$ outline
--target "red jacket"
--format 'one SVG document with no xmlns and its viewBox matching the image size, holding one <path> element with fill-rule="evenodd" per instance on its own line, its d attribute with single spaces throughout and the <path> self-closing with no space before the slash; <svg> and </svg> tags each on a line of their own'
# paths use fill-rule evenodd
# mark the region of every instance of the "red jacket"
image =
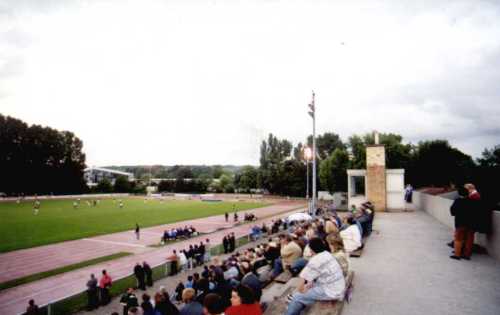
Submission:
<svg viewBox="0 0 500 315">
<path fill-rule="evenodd" d="M 243 304 L 236 306 L 232 306 L 226 309 L 225 314 L 226 315 L 262 315 L 262 311 L 260 305 L 261 304 L 256 303 L 252 304 Z"/>
</svg>

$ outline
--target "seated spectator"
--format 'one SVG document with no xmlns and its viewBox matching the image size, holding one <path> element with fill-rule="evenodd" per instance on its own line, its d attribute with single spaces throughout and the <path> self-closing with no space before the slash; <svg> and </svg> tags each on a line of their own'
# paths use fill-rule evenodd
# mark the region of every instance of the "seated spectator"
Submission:
<svg viewBox="0 0 500 315">
<path fill-rule="evenodd" d="M 318 238 L 314 238 L 310 240 L 309 245 L 314 254 L 300 274 L 300 281 L 298 287 L 298 291 L 289 297 L 290 302 L 287 309 L 286 315 L 298 315 L 307 306 L 317 301 L 326 300 L 342 300 L 345 289 L 345 280 L 341 268 L 334 257 L 330 254 L 324 242 Z"/>
<path fill-rule="evenodd" d="M 250 264 L 247 262 L 242 262 L 240 266 L 241 266 L 242 273 L 244 274 L 241 280 L 241 284 L 248 287 L 252 289 L 254 297 L 257 302 L 259 302 L 262 294 L 262 287 L 258 277 L 254 274 L 251 270 Z"/>
<path fill-rule="evenodd" d="M 194 283 L 193 276 L 189 275 L 191 276 L 188 276 L 187 280 L 184 286 L 186 287 L 184 288 L 194 288 Z"/>
<path fill-rule="evenodd" d="M 284 270 L 289 270 L 292 265 L 296 260 L 302 256 L 302 250 L 299 245 L 292 241 L 291 235 L 280 235 L 281 248 L 280 255 L 281 257 L 276 260 L 275 263 L 273 273 L 273 277 L 277 276 Z"/>
<path fill-rule="evenodd" d="M 227 280 L 235 279 L 238 277 L 239 273 L 239 271 L 235 264 L 231 264 L 224 273 L 224 278 Z"/>
<path fill-rule="evenodd" d="M 361 230 L 362 236 L 363 237 L 369 236 L 370 233 L 371 235 L 371 224 L 370 224 L 372 220 L 371 216 L 367 211 L 372 211 L 368 209 L 365 209 L 362 205 L 355 214 L 355 218 Z"/>
<path fill-rule="evenodd" d="M 325 231 L 327 235 L 329 234 L 338 232 L 338 229 L 336 224 L 329 219 L 325 221 Z"/>
<path fill-rule="evenodd" d="M 327 236 L 326 240 L 329 246 L 330 250 L 332 254 L 336 259 L 340 266 L 341 266 L 344 277 L 348 277 L 347 276 L 349 269 L 349 257 L 345 251 L 343 241 L 339 233 L 332 233 Z"/>
<path fill-rule="evenodd" d="M 252 290 L 250 287 L 243 285 L 239 285 L 234 289 L 232 290 L 231 301 L 231 306 L 225 310 L 225 315 L 261 315 L 262 311 L 259 303 L 257 303 Z"/>
<path fill-rule="evenodd" d="M 205 297 L 203 305 L 203 311 L 205 315 L 217 315 L 222 314 L 224 313 L 224 309 L 221 297 L 219 295 L 212 293 L 210 293 Z"/>
<path fill-rule="evenodd" d="M 214 278 L 216 285 L 215 290 L 214 288 L 213 293 L 215 293 L 221 298 L 220 302 L 222 305 L 223 309 L 225 309 L 231 305 L 231 293 L 232 287 L 229 281 L 225 280 L 223 276 L 219 274 L 216 274 Z"/>
<path fill-rule="evenodd" d="M 180 315 L 203 315 L 203 306 L 198 302 L 194 300 L 195 298 L 195 293 L 194 289 L 188 288 L 183 290 L 182 295 L 182 299 L 183 303 L 185 303 L 184 307 L 180 310 Z"/>
<path fill-rule="evenodd" d="M 178 309 L 170 302 L 170 299 L 166 299 L 164 294 L 157 292 L 155 295 L 154 299 L 155 303 L 155 312 L 156 312 L 162 315 L 178 315 L 179 313 Z"/>
<path fill-rule="evenodd" d="M 255 273 L 262 267 L 268 265 L 268 263 L 265 258 L 261 249 L 256 253 L 256 257 L 252 263 L 253 272 Z"/>
<path fill-rule="evenodd" d="M 202 278 L 197 281 L 197 288 L 196 295 L 197 293 L 196 300 L 201 304 L 203 301 L 205 296 L 209 293 L 210 289 L 210 285 L 208 279 Z"/>
<path fill-rule="evenodd" d="M 155 315 L 153 306 L 150 300 L 150 296 L 148 294 L 144 293 L 142 296 L 142 299 L 143 301 L 140 306 L 141 306 L 143 313 L 143 315 Z"/>
<path fill-rule="evenodd" d="M 356 250 L 362 246 L 361 235 L 360 231 L 352 216 L 345 221 L 348 226 L 344 230 L 340 231 L 340 235 L 342 238 L 346 252 L 350 253 Z"/>
<path fill-rule="evenodd" d="M 181 300 L 182 302 L 182 295 L 185 288 L 184 284 L 181 282 L 179 282 L 175 290 L 175 300 L 180 302 Z"/>
<path fill-rule="evenodd" d="M 279 258 L 280 254 L 280 250 L 276 242 L 273 242 L 272 239 L 269 239 L 269 242 L 267 247 L 264 252 L 264 256 L 266 259 L 271 265 L 272 266 L 274 266 L 275 260 Z"/>
</svg>

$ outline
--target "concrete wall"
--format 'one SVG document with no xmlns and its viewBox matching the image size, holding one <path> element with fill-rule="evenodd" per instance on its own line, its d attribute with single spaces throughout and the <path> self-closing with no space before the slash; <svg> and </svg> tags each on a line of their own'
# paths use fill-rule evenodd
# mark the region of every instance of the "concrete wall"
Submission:
<svg viewBox="0 0 500 315">
<path fill-rule="evenodd" d="M 425 211 L 442 223 L 451 228 L 454 229 L 454 219 L 450 214 L 450 207 L 453 202 L 453 194 L 448 193 L 443 196 L 435 196 L 415 191 L 413 194 L 413 203 L 416 210 Z M 476 234 L 475 242 L 480 245 L 486 248 L 489 254 L 496 259 L 500 261 L 500 211 L 493 211 L 492 219 L 493 231 L 491 235 L 487 236 L 483 234 L 477 233 Z"/>
<path fill-rule="evenodd" d="M 404 169 L 386 169 L 386 183 L 387 205 L 387 210 L 401 210 L 405 208 L 404 193 Z"/>
</svg>

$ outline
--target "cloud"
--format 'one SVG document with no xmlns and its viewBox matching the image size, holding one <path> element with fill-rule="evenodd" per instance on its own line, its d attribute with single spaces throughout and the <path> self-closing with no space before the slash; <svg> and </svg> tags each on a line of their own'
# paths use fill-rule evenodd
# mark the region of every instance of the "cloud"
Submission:
<svg viewBox="0 0 500 315">
<path fill-rule="evenodd" d="M 500 77 L 500 4 L 491 1 L 417 2 L 384 1 L 330 2 L 268 2 L 199 1 L 192 3 L 177 1 L 62 1 L 4 1 L 0 7 L 0 111 L 30 122 L 71 130 L 83 139 L 89 164 L 144 164 L 153 163 L 176 164 L 258 164 L 260 142 L 270 132 L 295 142 L 304 141 L 312 127 L 306 110 L 313 89 L 317 92 L 318 133 L 335 131 L 345 139 L 353 133 L 362 133 L 374 130 L 400 133 L 408 141 L 415 142 L 426 139 L 445 138 L 469 154 L 477 155 L 485 148 L 499 143 L 500 93 L 497 87 Z"/>
</svg>

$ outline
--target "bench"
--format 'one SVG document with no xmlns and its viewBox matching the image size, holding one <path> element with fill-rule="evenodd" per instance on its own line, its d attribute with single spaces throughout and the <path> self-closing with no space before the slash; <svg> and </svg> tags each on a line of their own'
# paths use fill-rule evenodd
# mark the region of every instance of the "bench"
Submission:
<svg viewBox="0 0 500 315">
<path fill-rule="evenodd" d="M 346 298 L 341 301 L 319 301 L 306 308 L 303 312 L 303 314 L 320 315 L 340 315 L 343 308 L 344 303 L 347 298 L 348 301 L 350 292 L 352 289 L 352 285 L 354 277 L 354 272 L 350 271 L 347 277 L 346 282 Z M 285 314 L 288 306 L 287 304 L 286 297 L 291 294 L 295 291 L 298 278 L 292 278 L 286 285 L 288 286 L 279 297 L 275 297 L 273 301 L 269 303 L 267 308 L 264 313 L 264 315 L 270 315 Z"/>
<path fill-rule="evenodd" d="M 283 272 L 274 279 L 275 282 L 282 283 L 287 283 L 293 276 L 289 270 Z"/>
<path fill-rule="evenodd" d="M 309 314 L 314 315 L 318 314 L 321 315 L 340 315 L 342 311 L 345 301 L 350 299 L 349 295 L 352 288 L 352 284 L 354 276 L 354 272 L 350 271 L 348 275 L 346 281 L 346 295 L 343 300 L 339 301 L 335 300 L 336 301 L 320 301 L 313 304 L 304 310 L 304 314 Z"/>
</svg>

